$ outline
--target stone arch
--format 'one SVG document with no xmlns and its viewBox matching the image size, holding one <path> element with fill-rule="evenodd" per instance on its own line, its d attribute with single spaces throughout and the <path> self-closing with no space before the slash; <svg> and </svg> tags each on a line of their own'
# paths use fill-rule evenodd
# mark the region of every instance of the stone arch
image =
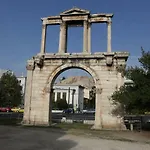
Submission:
<svg viewBox="0 0 150 150">
<path fill-rule="evenodd" d="M 49 103 L 51 103 L 52 90 L 52 87 L 55 80 L 58 76 L 60 74 L 64 71 L 72 68 L 77 68 L 81 69 L 85 71 L 91 75 L 94 81 L 96 89 L 96 94 L 95 105 L 96 103 L 95 108 L 96 112 L 95 117 L 95 122 L 101 126 L 97 128 L 101 128 L 102 124 L 102 117 L 100 116 L 101 112 L 99 111 L 101 111 L 99 103 L 100 101 L 98 100 L 102 97 L 100 97 L 101 93 L 101 85 L 99 77 L 96 72 L 95 70 L 88 66 L 80 63 L 73 63 L 75 64 L 69 63 L 65 63 L 67 64 L 64 64 L 55 68 L 49 76 L 47 81 L 46 88 L 44 88 L 48 90 L 44 91 L 46 90 L 43 91 L 48 93 L 47 94 L 49 93 Z M 49 111 L 49 117 L 51 121 L 51 111 Z M 94 128 L 96 128 L 98 127 L 94 125 Z M 50 110 L 51 108 L 51 104 L 50 105 Z M 99 117 L 96 117 L 97 116 Z"/>
<path fill-rule="evenodd" d="M 53 70 L 51 74 L 49 76 L 47 81 L 46 88 L 51 89 L 51 87 L 53 84 L 55 80 L 58 76 L 59 74 L 66 70 L 73 68 L 78 68 L 83 70 L 87 72 L 92 76 L 96 86 L 96 84 L 100 85 L 100 81 L 99 77 L 95 71 L 91 68 L 90 67 L 80 63 L 81 64 L 77 63 L 76 64 L 66 63 L 68 64 L 64 64 L 60 66 L 59 66 Z"/>
</svg>

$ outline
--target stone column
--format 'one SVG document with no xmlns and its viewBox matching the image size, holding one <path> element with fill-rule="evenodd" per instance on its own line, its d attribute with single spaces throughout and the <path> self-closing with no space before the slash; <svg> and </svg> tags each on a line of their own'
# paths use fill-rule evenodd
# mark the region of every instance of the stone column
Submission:
<svg viewBox="0 0 150 150">
<path fill-rule="evenodd" d="M 109 21 L 107 23 L 107 51 L 108 53 L 111 52 L 111 23 L 113 22 Z"/>
<path fill-rule="evenodd" d="M 60 98 L 63 99 L 63 92 L 61 90 L 60 94 Z"/>
<path fill-rule="evenodd" d="M 28 63 L 27 67 L 26 65 L 27 71 L 27 79 L 26 84 L 25 97 L 24 112 L 23 120 L 23 124 L 30 124 L 30 115 L 31 107 L 32 91 L 32 82 L 33 78 L 34 64 L 34 60 L 29 60 Z"/>
<path fill-rule="evenodd" d="M 83 37 L 83 52 L 86 53 L 88 52 L 88 23 L 85 19 L 83 25 L 84 26 Z"/>
<path fill-rule="evenodd" d="M 102 112 L 101 108 L 102 110 L 101 105 L 102 95 L 101 94 L 102 90 L 101 92 L 101 86 L 100 85 L 96 85 L 96 106 L 95 111 L 96 109 L 95 114 L 95 120 L 93 128 L 96 129 L 102 129 L 102 114 L 103 116 Z"/>
<path fill-rule="evenodd" d="M 41 44 L 41 52 L 39 53 L 44 54 L 45 53 L 46 39 L 46 34 L 47 26 L 48 25 L 44 24 L 42 26 L 42 31 Z"/>
<path fill-rule="evenodd" d="M 68 105 L 68 95 L 69 97 L 68 93 L 68 89 L 66 93 L 66 99 Z"/>
<path fill-rule="evenodd" d="M 91 24 L 89 22 L 88 27 L 88 53 L 92 52 L 91 51 Z"/>
<path fill-rule="evenodd" d="M 68 30 L 66 22 L 62 22 L 60 25 L 60 32 L 59 45 L 59 53 L 63 53 L 67 52 L 67 28 Z"/>
<path fill-rule="evenodd" d="M 62 49 L 62 24 L 60 24 L 60 28 L 59 41 L 59 48 L 58 52 L 61 53 Z"/>
<path fill-rule="evenodd" d="M 58 101 L 57 100 L 57 92 L 55 92 L 55 95 L 54 102 Z"/>
</svg>

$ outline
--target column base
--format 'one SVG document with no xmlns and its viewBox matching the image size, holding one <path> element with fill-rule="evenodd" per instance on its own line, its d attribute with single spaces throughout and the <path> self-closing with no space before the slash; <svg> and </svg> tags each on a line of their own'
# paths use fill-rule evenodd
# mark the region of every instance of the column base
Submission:
<svg viewBox="0 0 150 150">
<path fill-rule="evenodd" d="M 35 121 L 37 122 L 31 121 L 27 121 L 23 120 L 21 124 L 25 126 L 50 126 L 52 124 L 49 122 L 41 122 Z"/>
<path fill-rule="evenodd" d="M 91 129 L 96 130 L 102 130 L 102 126 L 98 125 L 93 125 L 91 128 Z"/>
<path fill-rule="evenodd" d="M 90 54 L 91 56 L 91 52 L 85 51 L 84 50 L 82 54 L 86 54 L 85 55 L 87 54 L 88 56 Z"/>
<path fill-rule="evenodd" d="M 116 123 L 118 124 L 113 123 L 105 124 L 103 123 L 101 126 L 100 124 L 98 125 L 94 124 L 91 129 L 100 130 L 127 130 L 127 129 L 124 123 Z"/>
</svg>

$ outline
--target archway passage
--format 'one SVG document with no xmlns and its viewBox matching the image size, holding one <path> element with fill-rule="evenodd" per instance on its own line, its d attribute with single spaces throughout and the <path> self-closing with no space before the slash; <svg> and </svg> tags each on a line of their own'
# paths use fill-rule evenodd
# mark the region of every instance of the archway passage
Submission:
<svg viewBox="0 0 150 150">
<path fill-rule="evenodd" d="M 95 101 L 96 95 L 95 84 L 92 76 L 88 73 L 82 69 L 72 68 L 73 69 L 68 69 L 64 71 L 60 71 L 59 74 L 60 75 L 56 75 L 57 77 L 54 83 L 54 84 L 51 85 L 52 91 L 51 95 L 52 95 L 50 99 L 52 107 L 52 122 L 53 120 L 55 121 L 57 117 L 62 115 L 69 114 L 73 116 L 80 113 L 81 118 L 82 120 L 83 112 L 85 115 L 89 114 L 93 115 L 95 111 Z"/>
<path fill-rule="evenodd" d="M 110 101 L 110 97 L 114 91 L 118 89 L 124 82 L 124 77 L 122 76 L 122 72 L 125 67 L 129 52 L 111 52 L 111 26 L 113 14 L 92 14 L 87 10 L 76 8 L 74 8 L 67 11 L 65 11 L 58 16 L 54 16 L 42 18 L 42 34 L 41 49 L 40 53 L 35 56 L 27 62 L 27 79 L 25 97 L 25 107 L 23 121 L 24 124 L 41 125 L 50 125 L 51 121 L 51 111 L 49 111 L 51 106 L 50 101 L 52 90 L 52 86 L 54 82 L 57 77 L 61 72 L 71 68 L 79 68 L 84 70 L 88 72 L 93 78 L 95 84 L 96 96 L 96 111 L 95 115 L 94 128 L 100 129 L 102 128 L 117 129 L 121 129 L 122 127 L 121 119 L 117 117 L 112 115 L 111 110 L 112 112 L 113 107 Z M 91 37 L 91 23 L 107 23 L 107 52 L 96 52 L 91 54 L 90 50 L 91 44 L 90 45 Z M 75 24 L 79 25 L 83 25 L 83 49 L 82 53 L 67 53 L 66 49 L 67 41 L 67 33 L 68 21 L 70 26 Z M 59 48 L 58 53 L 45 53 L 46 37 L 46 32 L 47 26 L 54 24 L 60 25 L 60 29 Z"/>
<path fill-rule="evenodd" d="M 93 80 L 94 86 L 100 89 L 101 88 L 97 86 L 100 86 L 100 80 L 98 78 L 97 74 L 89 67 L 85 65 L 80 63 L 80 62 L 76 63 L 67 63 L 56 68 L 54 72 L 51 72 L 53 73 L 49 75 L 49 80 L 47 84 L 47 86 L 50 86 L 50 109 L 52 109 L 52 103 L 51 103 L 54 96 L 54 94 L 53 94 L 55 89 L 53 87 L 54 83 L 59 75 L 63 72 L 69 69 L 73 68 L 77 68 L 83 70 L 89 74 L 92 78 Z M 81 93 L 79 94 L 83 95 L 81 94 L 83 91 L 81 86 L 71 87 L 72 86 L 64 87 L 63 85 L 63 88 L 68 88 L 67 93 L 70 93 L 66 95 L 70 95 L 71 92 L 73 92 L 73 89 L 76 88 L 75 90 L 79 90 L 80 88 Z M 84 103 L 81 99 L 82 99 L 80 95 L 80 101 L 79 103 L 76 103 L 78 107 L 78 108 L 82 113 L 84 108 Z M 95 95 L 95 99 L 93 100 L 98 102 L 98 98 L 100 98 L 100 96 L 97 96 L 101 93 L 98 93 Z M 73 100 L 72 98 L 67 96 L 67 103 L 71 102 Z M 76 106 L 70 106 L 73 107 L 73 110 L 77 111 L 77 108 Z M 95 112 L 99 112 L 97 113 L 100 114 L 99 109 L 99 107 L 98 110 Z M 50 113 L 50 120 L 52 120 L 51 116 L 51 110 Z M 62 88 L 62 86 L 58 86 L 60 88 Z M 99 123 L 101 118 L 97 118 L 99 119 Z M 57 86 L 56 86 L 55 86 L 56 89 Z M 60 97 L 62 97 L 61 94 Z M 96 110 L 97 108 L 97 107 L 95 108 Z M 75 101 L 73 102 L 75 103 Z"/>
</svg>

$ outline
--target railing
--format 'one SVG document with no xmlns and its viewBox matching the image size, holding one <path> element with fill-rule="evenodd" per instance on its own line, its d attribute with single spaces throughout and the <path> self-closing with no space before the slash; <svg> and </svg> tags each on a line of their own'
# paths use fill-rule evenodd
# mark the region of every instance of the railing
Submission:
<svg viewBox="0 0 150 150">
<path fill-rule="evenodd" d="M 23 117 L 23 113 L 19 113 L 5 112 L 0 112 L 0 124 L 3 125 L 17 125 L 21 123 Z"/>
<path fill-rule="evenodd" d="M 93 124 L 94 122 L 95 117 L 94 114 L 84 114 L 80 113 L 76 114 L 70 113 L 71 114 L 59 113 L 52 113 L 52 121 L 55 122 L 71 122 L 69 123 L 77 122 L 81 122 L 87 124 Z M 2 113 L 4 112 L 0 112 L 0 123 L 6 122 L 10 123 L 9 122 L 11 123 L 12 121 L 16 122 L 14 121 L 19 122 L 19 121 L 21 122 L 23 118 L 23 113 L 6 112 Z"/>
<path fill-rule="evenodd" d="M 144 130 L 150 130 L 150 115 L 127 115 L 125 116 L 124 117 L 124 122 L 127 128 L 128 129 L 132 131 L 135 130 L 139 131 Z"/>
</svg>

